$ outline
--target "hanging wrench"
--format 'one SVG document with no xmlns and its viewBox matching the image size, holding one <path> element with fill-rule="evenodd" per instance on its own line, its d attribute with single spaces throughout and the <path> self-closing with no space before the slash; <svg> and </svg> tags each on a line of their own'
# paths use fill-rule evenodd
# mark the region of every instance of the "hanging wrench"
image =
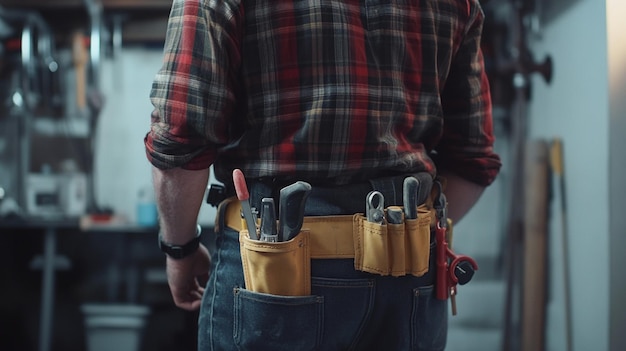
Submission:
<svg viewBox="0 0 626 351">
<path fill-rule="evenodd" d="M 463 285 L 469 282 L 478 268 L 478 266 L 474 259 L 465 255 L 457 255 L 448 245 L 446 237 L 447 225 L 447 200 L 441 189 L 441 183 L 435 182 L 439 187 L 439 193 L 435 199 L 434 206 L 436 213 L 437 220 L 436 227 L 436 273 L 437 277 L 436 286 L 436 298 L 443 300 L 447 299 L 451 293 L 456 294 L 456 288 L 457 284 Z"/>
</svg>

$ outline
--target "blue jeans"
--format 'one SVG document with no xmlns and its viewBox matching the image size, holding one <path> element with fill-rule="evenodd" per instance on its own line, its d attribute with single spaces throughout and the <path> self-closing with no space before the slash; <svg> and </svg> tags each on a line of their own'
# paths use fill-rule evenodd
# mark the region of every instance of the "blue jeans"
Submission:
<svg viewBox="0 0 626 351">
<path fill-rule="evenodd" d="M 216 249 L 212 258 L 211 274 L 204 296 L 199 319 L 199 350 L 251 350 L 255 351 L 270 350 L 276 351 L 329 350 L 409 350 L 432 351 L 444 350 L 447 336 L 447 301 L 435 299 L 434 290 L 434 246 L 431 246 L 431 270 L 422 277 L 406 276 L 400 277 L 382 276 L 356 271 L 352 259 L 334 259 L 312 260 L 311 267 L 312 283 L 310 296 L 290 297 L 256 293 L 245 289 L 238 237 L 238 232 L 220 224 L 216 237 Z M 307 214 L 315 213 L 322 216 L 329 211 L 342 211 L 314 198 L 309 198 L 307 205 Z"/>
</svg>

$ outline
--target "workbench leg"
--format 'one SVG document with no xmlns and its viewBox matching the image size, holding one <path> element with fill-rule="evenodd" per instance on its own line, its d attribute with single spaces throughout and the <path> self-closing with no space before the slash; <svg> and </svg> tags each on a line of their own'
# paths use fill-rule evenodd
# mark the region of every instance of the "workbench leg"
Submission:
<svg viewBox="0 0 626 351">
<path fill-rule="evenodd" d="M 56 233 L 54 228 L 48 228 L 45 230 L 44 247 L 44 252 L 42 272 L 42 284 L 40 320 L 39 343 L 39 351 L 49 351 L 51 347 L 51 339 L 54 296 L 55 291 L 54 286 L 55 285 L 54 278 L 56 246 Z"/>
</svg>

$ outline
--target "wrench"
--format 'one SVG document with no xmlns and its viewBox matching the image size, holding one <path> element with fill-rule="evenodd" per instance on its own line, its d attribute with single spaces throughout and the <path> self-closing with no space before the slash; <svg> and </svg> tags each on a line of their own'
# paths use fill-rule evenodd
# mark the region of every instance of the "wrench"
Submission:
<svg viewBox="0 0 626 351">
<path fill-rule="evenodd" d="M 378 191 L 370 191 L 366 198 L 366 217 L 368 222 L 371 222 L 381 224 L 384 222 L 384 196 Z"/>
</svg>

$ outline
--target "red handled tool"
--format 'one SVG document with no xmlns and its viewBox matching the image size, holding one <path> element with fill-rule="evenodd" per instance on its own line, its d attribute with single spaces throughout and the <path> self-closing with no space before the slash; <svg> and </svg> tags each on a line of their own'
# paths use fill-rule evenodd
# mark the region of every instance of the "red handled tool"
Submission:
<svg viewBox="0 0 626 351">
<path fill-rule="evenodd" d="M 437 218 L 436 231 L 436 298 L 444 300 L 456 294 L 456 288 L 457 284 L 463 285 L 469 282 L 478 268 L 478 266 L 474 259 L 468 256 L 455 254 L 449 246 L 446 239 L 447 223 L 447 216 L 446 199 L 444 193 L 440 192 L 435 200 L 434 207 L 436 211 Z M 442 189 L 440 183 L 438 188 Z"/>
<path fill-rule="evenodd" d="M 254 240 L 259 240 L 259 237 L 257 233 L 255 216 L 252 214 L 252 210 L 250 206 L 249 199 L 249 194 L 246 183 L 245 178 L 241 170 L 235 169 L 233 172 L 233 181 L 238 200 L 241 202 L 242 211 L 246 224 L 247 228 L 249 232 L 249 237 Z"/>
</svg>

